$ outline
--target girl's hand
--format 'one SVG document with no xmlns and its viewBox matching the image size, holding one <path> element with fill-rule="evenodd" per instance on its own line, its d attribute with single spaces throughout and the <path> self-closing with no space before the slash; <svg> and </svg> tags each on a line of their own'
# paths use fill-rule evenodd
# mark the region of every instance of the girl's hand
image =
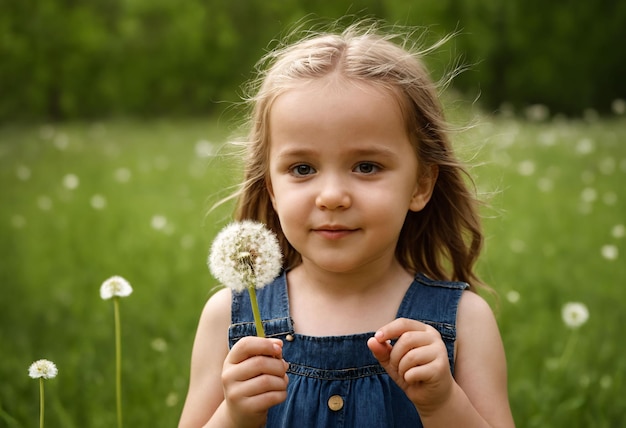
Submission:
<svg viewBox="0 0 626 428">
<path fill-rule="evenodd" d="M 368 346 L 374 355 L 390 376 L 403 390 L 421 414 L 435 411 L 451 397 L 454 389 L 454 382 L 450 369 L 446 347 L 438 331 L 432 327 L 419 321 L 401 318 L 395 320 L 379 329 L 374 336 L 368 340 Z M 389 341 L 397 339 L 396 343 L 392 346 Z"/>
<path fill-rule="evenodd" d="M 286 373 L 288 365 L 282 358 L 282 340 L 256 337 L 244 337 L 233 346 L 224 362 L 221 378 L 224 390 L 224 397 L 230 419 L 236 427 L 261 427 L 265 422 L 269 408 L 286 400 L 288 379 Z"/>
</svg>

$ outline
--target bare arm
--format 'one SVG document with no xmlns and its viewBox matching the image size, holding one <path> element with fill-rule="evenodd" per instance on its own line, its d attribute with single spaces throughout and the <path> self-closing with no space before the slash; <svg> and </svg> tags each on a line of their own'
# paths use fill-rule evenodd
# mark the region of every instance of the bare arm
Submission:
<svg viewBox="0 0 626 428">
<path fill-rule="evenodd" d="M 486 428 L 490 427 L 507 428 L 514 427 L 508 400 L 505 356 L 497 326 L 490 308 L 480 296 L 466 291 L 460 300 L 457 318 L 457 354 L 455 362 L 456 377 L 452 378 L 449 368 L 446 348 L 439 334 L 434 328 L 414 320 L 398 319 L 382 327 L 367 343 L 373 353 L 394 380 L 405 392 L 417 408 L 425 428 L 458 426 Z M 399 338 L 393 347 L 386 341 Z"/>
<path fill-rule="evenodd" d="M 215 293 L 209 300 L 205 306 L 200 319 L 192 352 L 189 389 L 179 424 L 179 428 L 195 428 L 202 427 L 213 415 L 224 399 L 221 377 L 223 363 L 228 353 L 228 330 L 230 323 L 231 293 L 229 289 L 224 289 Z"/>
<path fill-rule="evenodd" d="M 282 341 L 278 339 L 268 339 L 256 337 L 246 337 L 237 342 L 229 352 L 227 334 L 230 323 L 231 292 L 227 288 L 216 293 L 206 304 L 201 317 L 193 349 L 189 390 L 178 428 L 200 428 L 259 427 L 264 424 L 269 408 L 285 400 L 288 380 L 286 373 L 288 365 L 282 358 Z"/>
</svg>

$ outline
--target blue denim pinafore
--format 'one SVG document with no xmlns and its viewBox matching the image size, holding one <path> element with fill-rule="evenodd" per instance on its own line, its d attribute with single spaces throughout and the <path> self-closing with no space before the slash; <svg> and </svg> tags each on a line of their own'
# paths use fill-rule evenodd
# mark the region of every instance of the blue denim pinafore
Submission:
<svg viewBox="0 0 626 428">
<path fill-rule="evenodd" d="M 286 277 L 284 273 L 272 283 L 256 292 L 267 337 L 283 339 L 283 357 L 289 364 L 288 375 L 289 379 L 288 392 L 286 401 L 269 409 L 266 427 L 271 428 L 347 427 L 362 428 L 409 427 L 422 428 L 421 421 L 414 405 L 374 358 L 366 343 L 375 332 L 343 336 L 314 337 L 296 334 L 290 316 Z M 415 319 L 433 326 L 440 332 L 447 348 L 451 371 L 453 367 L 454 342 L 456 338 L 456 316 L 459 299 L 467 284 L 460 282 L 436 281 L 418 273 L 405 295 L 397 313 L 397 318 Z M 229 330 L 229 343 L 231 348 L 240 338 L 256 334 L 248 292 L 233 293 L 232 308 L 232 324 Z"/>
</svg>

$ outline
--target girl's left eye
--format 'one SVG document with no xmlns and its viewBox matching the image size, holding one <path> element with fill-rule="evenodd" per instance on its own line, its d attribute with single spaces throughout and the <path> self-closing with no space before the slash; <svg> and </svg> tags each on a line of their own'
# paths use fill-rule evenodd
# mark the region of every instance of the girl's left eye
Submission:
<svg viewBox="0 0 626 428">
<path fill-rule="evenodd" d="M 379 166 L 373 163 L 369 162 L 362 162 L 357 165 L 354 170 L 359 173 L 364 174 L 372 174 L 377 172 L 381 169 L 380 168 Z"/>
</svg>

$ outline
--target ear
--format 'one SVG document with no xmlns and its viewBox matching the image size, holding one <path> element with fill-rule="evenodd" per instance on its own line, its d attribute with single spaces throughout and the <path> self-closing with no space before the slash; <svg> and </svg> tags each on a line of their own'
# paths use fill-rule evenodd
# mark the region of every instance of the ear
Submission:
<svg viewBox="0 0 626 428">
<path fill-rule="evenodd" d="M 432 195 L 438 176 L 438 165 L 433 165 L 427 169 L 429 170 L 424 171 L 419 178 L 410 202 L 409 209 L 415 212 L 421 211 L 429 201 Z"/>
</svg>

